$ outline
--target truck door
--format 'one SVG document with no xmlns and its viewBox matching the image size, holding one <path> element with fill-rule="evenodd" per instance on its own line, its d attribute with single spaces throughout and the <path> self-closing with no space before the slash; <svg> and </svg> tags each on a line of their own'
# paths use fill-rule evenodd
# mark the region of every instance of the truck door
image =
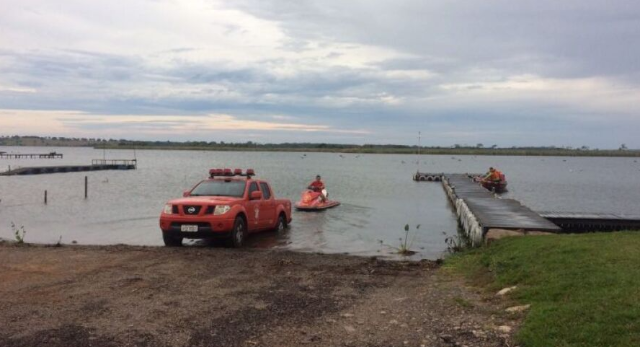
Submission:
<svg viewBox="0 0 640 347">
<path fill-rule="evenodd" d="M 246 207 L 248 226 L 248 231 L 253 232 L 261 228 L 260 223 L 261 205 L 263 200 L 251 200 L 251 193 L 255 191 L 259 191 L 258 184 L 255 182 L 251 182 L 249 186 L 248 196 L 249 200 Z"/>
<path fill-rule="evenodd" d="M 274 228 L 277 218 L 276 213 L 276 208 L 275 199 L 270 189 L 269 185 L 265 182 L 261 182 L 259 183 L 263 196 L 263 200 L 262 200 L 260 216 L 261 221 L 260 223 L 263 228 Z"/>
</svg>

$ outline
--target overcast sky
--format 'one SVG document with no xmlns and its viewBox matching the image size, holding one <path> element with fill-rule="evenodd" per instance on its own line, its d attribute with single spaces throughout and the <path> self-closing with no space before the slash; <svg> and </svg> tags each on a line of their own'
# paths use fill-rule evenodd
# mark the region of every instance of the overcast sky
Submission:
<svg viewBox="0 0 640 347">
<path fill-rule="evenodd" d="M 224 0 L 129 0 L 124 2 L 96 0 L 0 0 L 0 135 L 21 134 L 163 140 L 372 143 L 417 144 L 417 131 L 421 131 L 423 145 L 469 144 L 586 146 L 603 148 L 640 147 L 640 1 L 544 0 L 527 1 L 497 0 L 388 1 L 374 0 Z"/>
</svg>

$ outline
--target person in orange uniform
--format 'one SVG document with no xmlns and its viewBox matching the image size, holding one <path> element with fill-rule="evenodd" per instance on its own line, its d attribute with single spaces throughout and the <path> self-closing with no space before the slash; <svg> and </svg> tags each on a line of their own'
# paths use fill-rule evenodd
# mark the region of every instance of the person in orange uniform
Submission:
<svg viewBox="0 0 640 347">
<path fill-rule="evenodd" d="M 315 181 L 311 182 L 307 188 L 320 193 L 321 193 L 321 198 L 323 202 L 326 201 L 326 193 L 325 186 L 322 180 L 320 175 L 317 175 Z"/>
<path fill-rule="evenodd" d="M 483 178 L 483 181 L 488 182 L 486 181 L 493 182 L 500 182 L 501 180 L 502 173 L 498 170 L 490 166 L 489 171 Z"/>
</svg>

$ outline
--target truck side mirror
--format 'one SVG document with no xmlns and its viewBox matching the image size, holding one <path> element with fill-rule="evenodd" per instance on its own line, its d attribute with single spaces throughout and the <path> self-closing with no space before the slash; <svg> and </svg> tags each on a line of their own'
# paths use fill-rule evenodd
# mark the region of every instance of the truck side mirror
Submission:
<svg viewBox="0 0 640 347">
<path fill-rule="evenodd" d="M 261 191 L 253 191 L 250 196 L 250 200 L 258 200 L 262 199 L 263 196 Z"/>
<path fill-rule="evenodd" d="M 188 197 L 190 196 L 190 192 L 191 191 L 187 190 L 183 192 L 183 197 Z"/>
</svg>

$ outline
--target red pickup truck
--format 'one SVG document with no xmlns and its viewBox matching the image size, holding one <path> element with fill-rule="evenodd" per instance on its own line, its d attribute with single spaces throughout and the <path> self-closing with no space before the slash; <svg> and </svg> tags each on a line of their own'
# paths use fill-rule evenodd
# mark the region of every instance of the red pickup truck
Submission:
<svg viewBox="0 0 640 347">
<path fill-rule="evenodd" d="M 203 238 L 222 238 L 227 239 L 228 244 L 234 247 L 241 247 L 250 233 L 266 230 L 281 230 L 287 227 L 291 221 L 291 202 L 287 199 L 276 199 L 271 187 L 266 181 L 253 179 L 254 172 L 251 168 L 244 173 L 239 169 L 232 171 L 228 169 L 211 169 L 210 178 L 202 181 L 189 191 L 185 191 L 182 198 L 169 201 L 165 206 L 160 218 L 160 227 L 162 231 L 163 239 L 166 246 L 181 246 L 184 238 L 198 239 Z"/>
</svg>

